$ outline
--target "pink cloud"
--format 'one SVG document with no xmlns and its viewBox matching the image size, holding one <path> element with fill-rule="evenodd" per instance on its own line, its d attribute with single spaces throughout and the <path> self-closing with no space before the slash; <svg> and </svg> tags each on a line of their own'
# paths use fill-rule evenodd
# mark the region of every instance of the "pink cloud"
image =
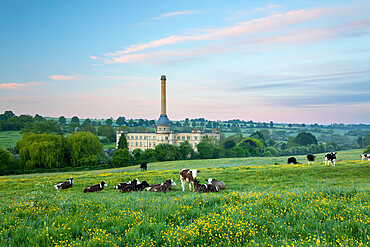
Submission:
<svg viewBox="0 0 370 247">
<path fill-rule="evenodd" d="M 18 90 L 26 89 L 31 87 L 35 85 L 45 84 L 41 82 L 29 82 L 27 83 L 4 83 L 0 84 L 0 89 Z"/>
<path fill-rule="evenodd" d="M 277 8 L 280 8 L 281 6 L 277 4 L 271 4 L 264 7 L 256 8 L 255 9 L 255 10 L 261 12 L 270 11 Z"/>
<path fill-rule="evenodd" d="M 75 80 L 79 78 L 75 76 L 56 75 L 52 75 L 48 77 L 51 79 L 56 80 Z"/>
<path fill-rule="evenodd" d="M 190 11 L 182 11 L 174 12 L 163 14 L 157 17 L 152 18 L 154 19 L 163 19 L 174 16 L 185 15 L 193 14 L 203 12 L 201 11 L 194 11 L 188 10 Z"/>
</svg>

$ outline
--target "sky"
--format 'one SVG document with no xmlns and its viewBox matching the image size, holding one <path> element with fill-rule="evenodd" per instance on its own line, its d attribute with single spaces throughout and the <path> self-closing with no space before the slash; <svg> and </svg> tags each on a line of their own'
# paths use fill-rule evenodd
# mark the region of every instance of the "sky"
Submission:
<svg viewBox="0 0 370 247">
<path fill-rule="evenodd" d="M 10 109 L 17 115 L 24 114 L 57 117 L 61 116 L 97 119 L 123 116 L 129 118 L 158 119 L 160 112 L 160 79 L 162 74 L 167 76 L 167 113 L 170 120 L 181 120 L 187 118 L 205 118 L 211 120 L 239 119 L 258 122 L 303 123 L 329 124 L 334 123 L 370 123 L 370 1 L 292 1 L 245 1 L 207 0 L 169 1 L 53 0 L 10 0 L 0 2 L 0 113 Z"/>
</svg>

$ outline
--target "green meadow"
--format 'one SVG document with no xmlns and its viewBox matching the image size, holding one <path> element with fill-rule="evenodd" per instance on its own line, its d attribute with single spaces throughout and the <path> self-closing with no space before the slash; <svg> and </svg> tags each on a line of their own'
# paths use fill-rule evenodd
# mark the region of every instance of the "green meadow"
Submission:
<svg viewBox="0 0 370 247">
<path fill-rule="evenodd" d="M 370 246 L 370 161 L 360 161 L 361 150 L 339 151 L 337 166 L 326 166 L 322 163 L 323 155 L 317 155 L 316 165 L 307 165 L 304 155 L 295 157 L 303 164 L 291 165 L 286 164 L 287 157 L 175 161 L 148 164 L 148 171 L 144 172 L 140 171 L 139 166 L 96 171 L 21 175 L 0 177 L 0 246 L 215 246 Z M 188 184 L 184 193 L 181 188 L 179 173 L 182 168 L 195 168 L 199 170 L 198 179 L 205 183 L 205 179 L 211 177 L 226 182 L 227 190 L 216 193 L 200 194 L 189 192 Z M 150 184 L 163 182 L 171 177 L 177 184 L 172 191 L 165 194 L 145 191 L 141 192 L 123 193 L 113 189 L 114 185 L 134 179 L 145 180 Z M 104 191 L 87 194 L 82 192 L 86 186 L 96 184 L 104 179 L 108 185 Z M 74 187 L 66 190 L 54 190 L 53 184 L 74 176 Z"/>
<path fill-rule="evenodd" d="M 21 140 L 21 135 L 19 131 L 0 131 L 0 147 L 2 147 L 4 149 L 11 147 L 15 147 L 17 142 L 20 140 Z"/>
</svg>

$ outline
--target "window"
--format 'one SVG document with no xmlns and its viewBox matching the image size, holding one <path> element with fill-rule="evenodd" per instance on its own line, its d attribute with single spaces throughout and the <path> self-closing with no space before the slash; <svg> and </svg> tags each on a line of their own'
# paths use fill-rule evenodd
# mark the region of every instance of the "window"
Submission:
<svg viewBox="0 0 370 247">
<path fill-rule="evenodd" d="M 146 138 L 148 137 L 144 136 L 144 140 L 148 139 Z"/>
<path fill-rule="evenodd" d="M 193 137 L 196 139 L 194 140 L 197 140 L 197 136 Z"/>
<path fill-rule="evenodd" d="M 151 147 L 151 142 L 149 142 L 149 147 Z"/>
<path fill-rule="evenodd" d="M 185 136 L 182 136 L 182 140 L 185 140 Z"/>
<path fill-rule="evenodd" d="M 131 146 L 133 147 L 134 146 L 134 142 L 131 142 Z"/>
<path fill-rule="evenodd" d="M 136 148 L 138 146 L 138 142 L 136 142 Z"/>
<path fill-rule="evenodd" d="M 136 141 L 138 138 L 138 136 L 135 136 Z"/>
<path fill-rule="evenodd" d="M 147 145 L 146 141 L 145 143 L 144 141 L 144 147 L 148 146 Z"/>
<path fill-rule="evenodd" d="M 187 140 L 190 140 L 190 136 L 187 136 Z"/>
<path fill-rule="evenodd" d="M 140 136 L 140 140 L 142 140 L 142 136 Z"/>
<path fill-rule="evenodd" d="M 165 136 L 165 140 L 168 140 L 168 136 Z"/>
<path fill-rule="evenodd" d="M 142 142 L 140 142 L 140 146 L 142 146 Z"/>
</svg>

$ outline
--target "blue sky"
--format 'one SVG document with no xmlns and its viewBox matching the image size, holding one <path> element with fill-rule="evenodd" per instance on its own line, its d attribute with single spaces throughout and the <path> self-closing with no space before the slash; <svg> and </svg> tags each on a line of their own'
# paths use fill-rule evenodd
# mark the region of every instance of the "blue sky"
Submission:
<svg viewBox="0 0 370 247">
<path fill-rule="evenodd" d="M 163 73 L 167 77 L 167 114 L 171 120 L 202 117 L 213 120 L 239 119 L 266 122 L 323 123 L 370 123 L 370 1 L 142 1 L 35 1 L 0 1 L 0 112 L 11 109 L 16 115 L 23 114 L 53 116 L 101 118 L 118 117 L 156 119 L 160 113 L 160 77 Z"/>
</svg>

